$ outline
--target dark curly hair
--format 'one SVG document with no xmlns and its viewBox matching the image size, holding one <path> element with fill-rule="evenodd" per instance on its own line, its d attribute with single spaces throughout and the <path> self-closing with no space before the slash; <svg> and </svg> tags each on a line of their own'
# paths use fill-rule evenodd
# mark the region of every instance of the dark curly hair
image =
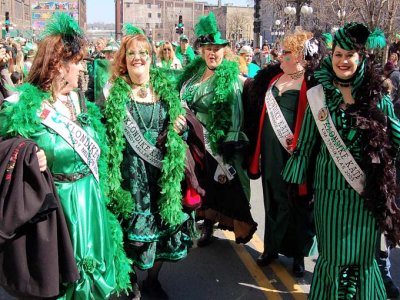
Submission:
<svg viewBox="0 0 400 300">
<path fill-rule="evenodd" d="M 60 35 L 51 35 L 46 37 L 39 43 L 37 52 L 28 76 L 27 81 L 45 91 L 50 91 L 54 80 L 60 73 L 60 69 L 63 63 L 80 61 L 86 55 L 86 40 L 82 37 L 78 36 L 71 40 L 66 40 Z"/>
</svg>

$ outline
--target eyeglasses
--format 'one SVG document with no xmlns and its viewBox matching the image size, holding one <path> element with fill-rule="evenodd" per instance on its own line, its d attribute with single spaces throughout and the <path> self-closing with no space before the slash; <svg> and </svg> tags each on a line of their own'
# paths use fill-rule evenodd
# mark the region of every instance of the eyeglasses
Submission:
<svg viewBox="0 0 400 300">
<path fill-rule="evenodd" d="M 188 43 L 188 40 L 181 40 L 181 43 Z"/>
<path fill-rule="evenodd" d="M 172 51 L 172 49 L 168 48 L 164 48 L 163 51 Z"/>
<path fill-rule="evenodd" d="M 281 54 L 284 55 L 293 53 L 291 52 L 293 51 L 286 50 L 282 50 Z"/>
<path fill-rule="evenodd" d="M 146 50 L 143 50 L 139 51 L 128 51 L 126 52 L 126 56 L 130 59 L 132 59 L 138 55 L 141 59 L 147 58 L 148 55 L 148 51 Z"/>
</svg>

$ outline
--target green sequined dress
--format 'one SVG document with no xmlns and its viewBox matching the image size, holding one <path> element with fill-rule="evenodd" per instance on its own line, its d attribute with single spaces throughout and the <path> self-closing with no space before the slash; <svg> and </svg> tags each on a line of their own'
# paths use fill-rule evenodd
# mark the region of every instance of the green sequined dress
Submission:
<svg viewBox="0 0 400 300">
<path fill-rule="evenodd" d="M 46 154 L 48 167 L 55 178 L 55 183 L 60 199 L 68 227 L 76 261 L 81 278 L 73 284 L 64 287 L 65 294 L 58 299 L 86 300 L 91 299 L 108 299 L 116 290 L 117 272 L 114 259 L 117 251 L 113 243 L 111 230 L 116 227 L 111 218 L 111 214 L 107 211 L 99 184 L 94 177 L 87 166 L 73 148 L 59 135 L 53 130 L 41 124 L 37 124 L 28 136 L 26 132 L 14 132 L 10 134 L 20 134 L 35 141 Z M 3 109 L 0 116 L 1 132 L 4 136 L 8 128 L 3 127 L 12 122 L 11 117 L 19 114 L 18 104 L 7 107 L 7 113 Z M 85 122 L 77 124 L 99 143 L 98 137 L 94 129 L 90 124 L 90 118 L 87 114 L 85 118 L 81 118 Z M 83 174 L 79 180 L 62 180 L 63 175 L 71 175 L 74 174 Z M 28 112 L 24 117 L 29 117 Z M 32 125 L 36 120 L 31 120 Z"/>
<path fill-rule="evenodd" d="M 127 251 L 135 266 L 143 270 L 151 268 L 155 261 L 177 261 L 186 257 L 189 248 L 192 244 L 192 239 L 189 233 L 189 215 L 185 214 L 186 218 L 185 222 L 178 226 L 171 226 L 162 222 L 159 212 L 158 202 L 160 195 L 159 179 L 161 175 L 161 170 L 155 167 L 139 157 L 126 140 L 126 145 L 123 154 L 123 158 L 121 166 L 122 184 L 123 189 L 131 192 L 133 199 L 135 199 L 135 207 L 130 219 L 123 224 L 125 231 Z M 151 104 L 129 101 L 128 108 L 130 113 L 137 123 L 142 132 L 149 142 L 155 144 L 156 139 L 165 124 L 167 114 L 165 106 L 161 100 Z"/>
</svg>

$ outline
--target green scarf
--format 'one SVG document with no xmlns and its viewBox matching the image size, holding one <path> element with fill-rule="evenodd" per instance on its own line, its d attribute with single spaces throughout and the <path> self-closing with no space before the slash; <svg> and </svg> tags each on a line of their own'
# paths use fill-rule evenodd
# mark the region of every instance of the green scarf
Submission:
<svg viewBox="0 0 400 300">
<path fill-rule="evenodd" d="M 150 70 L 150 83 L 153 88 L 167 106 L 170 121 L 168 127 L 166 147 L 166 152 L 164 156 L 159 184 L 161 188 L 161 195 L 158 203 L 161 217 L 164 221 L 171 225 L 177 225 L 181 224 L 183 219 L 181 182 L 184 176 L 184 172 L 186 153 L 186 146 L 183 140 L 179 134 L 175 132 L 173 124 L 177 117 L 185 114 L 178 95 L 172 83 L 162 70 L 155 68 Z M 134 201 L 130 193 L 121 188 L 121 184 L 122 178 L 120 170 L 120 166 L 123 158 L 122 154 L 125 147 L 125 139 L 123 133 L 123 128 L 126 117 L 126 105 L 130 98 L 128 94 L 131 92 L 131 88 L 122 78 L 118 77 L 114 81 L 106 102 L 105 112 L 107 136 L 110 147 L 108 162 L 108 178 L 110 186 L 110 191 L 109 196 L 111 200 L 110 206 L 113 212 L 126 219 L 130 217 L 134 208 Z"/>
<path fill-rule="evenodd" d="M 1 136 L 13 136 L 20 135 L 27 138 L 42 130 L 41 119 L 37 114 L 44 100 L 52 98 L 51 94 L 42 90 L 32 84 L 26 83 L 14 89 L 19 93 L 19 102 L 5 107 L 3 111 L 5 119 L 1 127 Z M 87 113 L 80 113 L 77 117 L 82 125 L 91 125 L 97 133 L 97 137 L 92 137 L 100 147 L 101 153 L 98 163 L 100 178 L 100 185 L 104 203 L 108 203 L 107 195 L 109 188 L 106 174 L 107 170 L 107 165 L 106 160 L 108 152 L 105 135 L 105 129 L 101 122 L 102 116 L 97 106 L 93 103 L 87 102 Z M 131 290 L 129 273 L 133 271 L 130 266 L 131 262 L 126 256 L 123 246 L 123 235 L 121 227 L 116 217 L 108 209 L 106 212 L 115 249 L 114 254 L 114 263 L 116 267 L 116 290 L 118 294 L 122 292 Z"/>
<path fill-rule="evenodd" d="M 233 91 L 234 81 L 238 80 L 239 70 L 238 64 L 236 62 L 230 61 L 224 59 L 220 65 L 216 69 L 213 76 L 214 84 L 214 96 L 209 108 L 209 114 L 206 128 L 209 133 L 209 140 L 211 148 L 214 153 L 220 153 L 220 146 L 227 136 L 231 124 L 232 108 L 232 101 L 230 95 Z M 205 60 L 201 57 L 197 57 L 194 61 L 187 66 L 179 81 L 178 87 L 181 88 L 185 82 L 192 78 L 194 74 L 202 74 L 205 72 L 206 66 Z M 183 95 L 183 101 L 190 102 L 190 95 Z"/>
</svg>

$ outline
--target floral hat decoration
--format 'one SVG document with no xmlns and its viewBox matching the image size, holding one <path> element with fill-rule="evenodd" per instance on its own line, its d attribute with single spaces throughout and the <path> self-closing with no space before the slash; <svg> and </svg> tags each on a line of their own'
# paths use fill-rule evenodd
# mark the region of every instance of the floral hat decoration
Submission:
<svg viewBox="0 0 400 300">
<path fill-rule="evenodd" d="M 198 42 L 202 45 L 226 45 L 230 42 L 221 38 L 221 34 L 218 30 L 217 20 L 213 12 L 211 12 L 206 16 L 200 17 L 198 22 L 195 26 L 195 34 L 198 38 Z"/>
</svg>

